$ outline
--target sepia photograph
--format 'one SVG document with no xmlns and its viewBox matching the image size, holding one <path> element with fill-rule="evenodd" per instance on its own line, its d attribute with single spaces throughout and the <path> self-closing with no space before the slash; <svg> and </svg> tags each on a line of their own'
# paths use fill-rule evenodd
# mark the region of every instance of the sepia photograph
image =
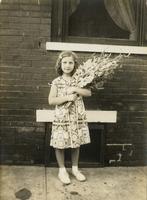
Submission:
<svg viewBox="0 0 147 200">
<path fill-rule="evenodd" d="M 0 200 L 56 200 L 147 200 L 147 0 L 0 0 L 0 102 L 1 106 L 0 111 Z"/>
</svg>

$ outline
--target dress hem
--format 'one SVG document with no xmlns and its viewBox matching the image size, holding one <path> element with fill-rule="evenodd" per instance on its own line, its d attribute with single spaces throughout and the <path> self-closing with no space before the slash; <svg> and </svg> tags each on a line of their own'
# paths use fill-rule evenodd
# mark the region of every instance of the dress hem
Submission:
<svg viewBox="0 0 147 200">
<path fill-rule="evenodd" d="M 51 145 L 50 146 L 57 149 L 69 149 L 70 148 L 71 149 L 78 148 L 82 145 L 85 145 L 90 143 L 92 142 L 89 142 L 81 144 L 79 146 L 73 147 L 72 146 L 64 147 L 63 148 Z"/>
</svg>

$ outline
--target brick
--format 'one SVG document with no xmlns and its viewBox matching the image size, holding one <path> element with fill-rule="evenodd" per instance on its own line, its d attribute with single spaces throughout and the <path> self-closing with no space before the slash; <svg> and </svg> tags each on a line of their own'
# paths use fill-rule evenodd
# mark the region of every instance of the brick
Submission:
<svg viewBox="0 0 147 200">
<path fill-rule="evenodd" d="M 3 107 L 0 111 L 0 115 L 10 115 L 8 116 L 16 115 L 33 115 L 34 114 L 34 110 L 30 109 L 14 109 L 16 110 L 10 109 L 3 109 Z"/>
<path fill-rule="evenodd" d="M 20 31 L 18 30 L 2 29 L 0 31 L 0 37 L 4 35 L 4 36 L 11 35 L 9 36 L 14 35 L 16 36 L 16 35 L 20 36 Z"/>
<path fill-rule="evenodd" d="M 5 145 L 1 146 L 3 153 L 1 156 L 1 161 L 0 159 L 1 164 L 30 164 L 37 164 L 42 163 L 43 165 L 44 157 L 44 153 L 42 148 L 38 148 L 38 146 L 26 145 Z"/>
<path fill-rule="evenodd" d="M 20 5 L 20 9 L 24 11 L 39 11 L 40 10 L 40 6 L 36 3 L 37 4 L 22 4 Z"/>
<path fill-rule="evenodd" d="M 0 6 L 0 10 L 8 10 L 12 11 L 13 10 L 19 10 L 20 9 L 20 5 L 19 4 L 15 4 L 9 3 L 11 4 L 6 4 L 6 1 L 5 4 L 1 3 Z"/>
</svg>

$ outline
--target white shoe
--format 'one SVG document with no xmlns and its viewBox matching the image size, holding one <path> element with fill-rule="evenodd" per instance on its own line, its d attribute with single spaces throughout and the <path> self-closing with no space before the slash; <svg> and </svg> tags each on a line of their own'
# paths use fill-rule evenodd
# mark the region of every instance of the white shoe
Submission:
<svg viewBox="0 0 147 200">
<path fill-rule="evenodd" d="M 77 180 L 83 182 L 81 181 L 86 181 L 86 177 L 78 170 L 76 171 L 72 171 L 72 173 L 75 177 Z"/>
<path fill-rule="evenodd" d="M 70 184 L 71 183 L 68 173 L 65 171 L 61 172 L 59 172 L 58 177 L 63 184 Z"/>
</svg>

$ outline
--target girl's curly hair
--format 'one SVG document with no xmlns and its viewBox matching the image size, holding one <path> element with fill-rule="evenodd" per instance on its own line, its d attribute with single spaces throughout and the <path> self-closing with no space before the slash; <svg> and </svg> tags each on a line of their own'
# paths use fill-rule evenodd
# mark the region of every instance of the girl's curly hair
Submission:
<svg viewBox="0 0 147 200">
<path fill-rule="evenodd" d="M 76 55 L 77 54 L 71 51 L 64 51 L 60 53 L 57 60 L 55 67 L 57 73 L 61 76 L 63 73 L 61 66 L 61 62 L 64 57 L 72 57 L 74 61 L 75 65 L 74 66 L 74 70 L 72 72 L 72 76 L 78 67 L 78 64 L 79 66 L 77 59 L 78 61 L 78 56 Z"/>
</svg>

